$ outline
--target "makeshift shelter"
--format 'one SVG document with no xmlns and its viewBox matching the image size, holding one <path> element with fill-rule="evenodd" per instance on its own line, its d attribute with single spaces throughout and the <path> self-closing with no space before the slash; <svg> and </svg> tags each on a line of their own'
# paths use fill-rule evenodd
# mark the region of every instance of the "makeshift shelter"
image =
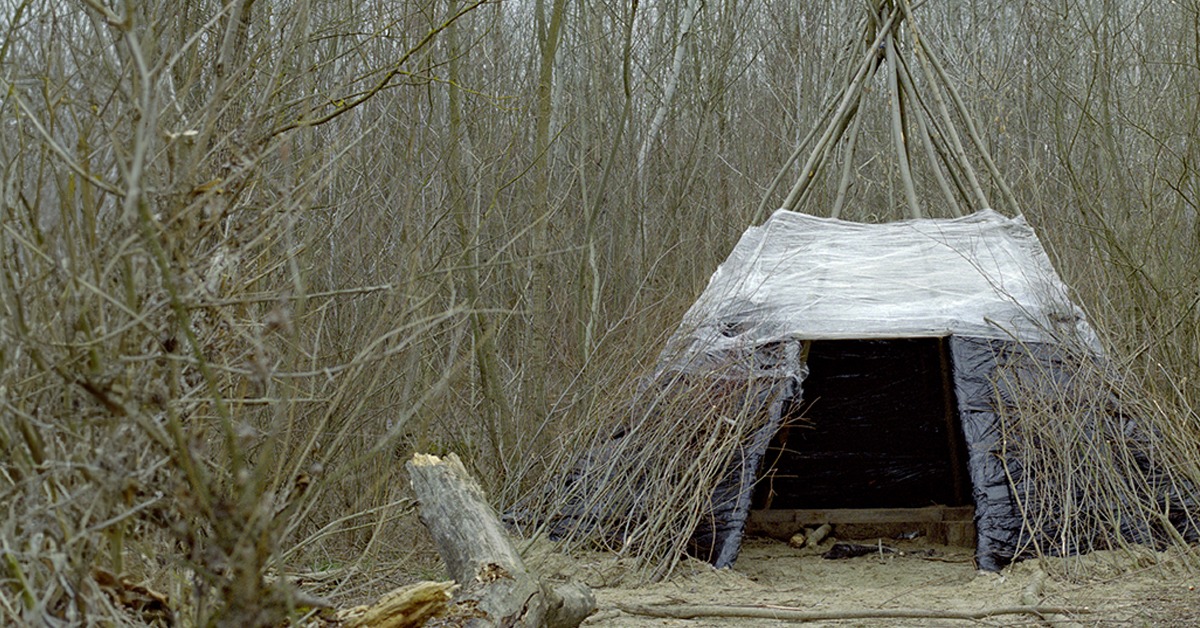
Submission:
<svg viewBox="0 0 1200 628">
<path fill-rule="evenodd" d="M 752 379 L 782 401 L 777 412 L 745 452 L 745 461 L 713 500 L 713 518 L 697 532 L 696 553 L 720 565 L 732 564 L 751 503 L 787 508 L 914 508 L 935 504 L 974 507 L 979 565 L 992 570 L 1010 561 L 1020 541 L 1022 515 L 1011 490 L 1012 468 L 1005 465 L 1004 406 L 1015 392 L 998 388 L 998 370 L 1023 362 L 1037 365 L 1021 384 L 1059 389 L 1072 377 L 1074 363 L 1098 352 L 1095 336 L 1057 276 L 1037 238 L 1022 218 L 1008 219 L 988 209 L 959 219 L 920 219 L 881 224 L 854 223 L 779 210 L 763 225 L 748 230 L 713 276 L 665 350 L 657 380 L 667 379 L 672 372 Z M 785 426 L 803 412 L 804 423 Z"/>
<path fill-rule="evenodd" d="M 762 225 L 747 230 L 686 315 L 663 351 L 657 369 L 633 401 L 626 422 L 592 447 L 557 484 L 559 507 L 546 519 L 551 537 L 600 536 L 623 548 L 655 536 L 641 523 L 654 518 L 688 541 L 687 551 L 722 568 L 735 562 L 747 524 L 756 517 L 777 527 L 800 523 L 798 510 L 831 522 L 848 513 L 919 515 L 950 512 L 972 524 L 957 540 L 975 545 L 978 567 L 994 571 L 1023 555 L 1085 551 L 1122 542 L 1155 542 L 1169 536 L 1145 515 L 1145 507 L 1174 515 L 1170 523 L 1190 539 L 1196 532 L 1145 456 L 1144 433 L 1092 379 L 1104 369 L 1098 341 L 1026 221 L 986 210 L 955 219 L 916 219 L 878 224 L 855 223 L 779 210 Z M 1130 491 L 1091 496 L 1085 476 L 1047 479 L 1032 477 L 1051 443 L 1026 428 L 1045 420 L 1071 427 L 1089 453 L 1124 456 L 1124 467 L 1097 465 L 1096 474 L 1125 474 Z M 1071 519 L 1092 517 L 1107 522 L 1081 535 Z M 719 464 L 703 466 L 690 461 L 711 455 Z"/>
<path fill-rule="evenodd" d="M 1024 548 L 1023 510 L 1015 498 L 1025 487 L 1018 456 L 1010 455 L 1019 395 L 1035 392 L 1072 396 L 1080 366 L 1100 356 L 1097 339 L 1067 291 L 992 159 L 968 109 L 904 0 L 871 0 L 851 40 L 844 83 L 772 183 L 760 206 L 760 215 L 783 179 L 802 164 L 780 210 L 743 236 L 688 313 L 662 355 L 655 382 L 680 374 L 746 381 L 760 402 L 773 400 L 767 421 L 737 456 L 712 498 L 711 513 L 693 534 L 692 552 L 722 566 L 733 563 L 750 509 L 920 508 L 934 503 L 972 512 L 979 567 L 998 570 Z M 850 206 L 865 109 L 884 102 L 894 177 L 908 219 L 879 225 L 838 220 Z M 874 101 L 871 86 L 882 82 L 887 89 Z M 1055 524 L 1045 524 L 1040 533 L 1054 534 Z M 795 212 L 828 213 L 829 219 Z"/>
</svg>

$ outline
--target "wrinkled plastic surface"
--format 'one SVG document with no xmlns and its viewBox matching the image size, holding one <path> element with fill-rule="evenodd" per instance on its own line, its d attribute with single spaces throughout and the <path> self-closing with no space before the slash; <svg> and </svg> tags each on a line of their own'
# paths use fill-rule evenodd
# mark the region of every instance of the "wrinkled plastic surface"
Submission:
<svg viewBox="0 0 1200 628">
<path fill-rule="evenodd" d="M 789 338 L 832 339 L 960 335 L 1048 342 L 1056 338 L 1077 338 L 1094 347 L 1096 338 L 1073 304 L 1036 236 L 1021 216 L 1012 220 L 988 209 L 963 218 L 911 220 L 882 224 L 861 224 L 779 210 L 765 224 L 747 230 L 688 313 L 666 352 L 675 363 L 684 362 L 698 366 L 744 348 Z"/>
<path fill-rule="evenodd" d="M 1024 349 L 1007 342 L 976 338 L 952 337 L 950 343 L 955 375 L 955 385 L 960 420 L 968 450 L 968 467 L 972 482 L 977 536 L 976 559 L 980 570 L 997 571 L 1013 560 L 1022 534 L 1022 518 L 1014 499 L 1005 466 L 1011 461 L 1003 456 L 1006 444 L 999 410 L 1003 395 L 996 389 L 995 376 L 998 365 L 1018 356 L 1031 357 L 1028 351 L 1039 353 L 1047 351 L 1035 345 L 1025 345 Z"/>
</svg>

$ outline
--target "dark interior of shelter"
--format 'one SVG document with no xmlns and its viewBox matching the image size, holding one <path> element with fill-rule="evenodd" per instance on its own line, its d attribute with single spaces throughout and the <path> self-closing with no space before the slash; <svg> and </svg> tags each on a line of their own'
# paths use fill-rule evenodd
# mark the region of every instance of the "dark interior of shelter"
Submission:
<svg viewBox="0 0 1200 628">
<path fill-rule="evenodd" d="M 785 412 L 784 423 L 764 456 L 752 502 L 752 509 L 916 508 L 933 505 L 962 506 L 972 504 L 963 433 L 958 421 L 951 362 L 947 338 L 906 338 L 875 340 L 814 340 L 807 350 L 808 377 L 803 383 L 803 399 L 793 402 Z"/>
</svg>

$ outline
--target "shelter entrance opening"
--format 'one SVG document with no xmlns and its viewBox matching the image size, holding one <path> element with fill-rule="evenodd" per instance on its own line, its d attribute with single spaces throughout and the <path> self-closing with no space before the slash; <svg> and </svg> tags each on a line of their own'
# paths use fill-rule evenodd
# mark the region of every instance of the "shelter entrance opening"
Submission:
<svg viewBox="0 0 1200 628">
<path fill-rule="evenodd" d="M 948 344 L 945 338 L 904 338 L 875 340 L 813 340 L 807 355 L 809 373 L 803 384 L 803 398 L 785 409 L 783 427 L 777 432 L 764 457 L 752 504 L 754 510 L 925 508 L 929 506 L 970 506 L 971 486 L 967 469 L 965 444 L 958 418 Z"/>
</svg>

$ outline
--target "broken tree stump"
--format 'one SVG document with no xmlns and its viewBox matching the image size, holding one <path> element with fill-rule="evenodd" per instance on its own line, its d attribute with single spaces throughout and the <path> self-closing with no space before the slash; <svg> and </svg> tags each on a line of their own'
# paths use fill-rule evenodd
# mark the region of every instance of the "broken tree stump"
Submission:
<svg viewBox="0 0 1200 628">
<path fill-rule="evenodd" d="M 560 628 L 574 628 L 597 609 L 594 597 L 586 586 L 572 583 L 552 587 L 530 574 L 504 530 L 496 514 L 488 504 L 480 487 L 466 471 L 458 457 L 452 454 L 444 458 L 417 453 L 406 465 L 414 492 L 420 504 L 419 517 L 432 535 L 450 575 L 461 587 L 448 613 L 474 626 L 518 626 Z"/>
<path fill-rule="evenodd" d="M 459 587 L 451 582 L 421 582 L 392 591 L 385 595 L 373 606 L 360 606 L 338 612 L 336 618 L 347 628 L 412 628 L 425 625 L 428 620 L 445 612 L 452 597 L 452 592 Z"/>
</svg>

